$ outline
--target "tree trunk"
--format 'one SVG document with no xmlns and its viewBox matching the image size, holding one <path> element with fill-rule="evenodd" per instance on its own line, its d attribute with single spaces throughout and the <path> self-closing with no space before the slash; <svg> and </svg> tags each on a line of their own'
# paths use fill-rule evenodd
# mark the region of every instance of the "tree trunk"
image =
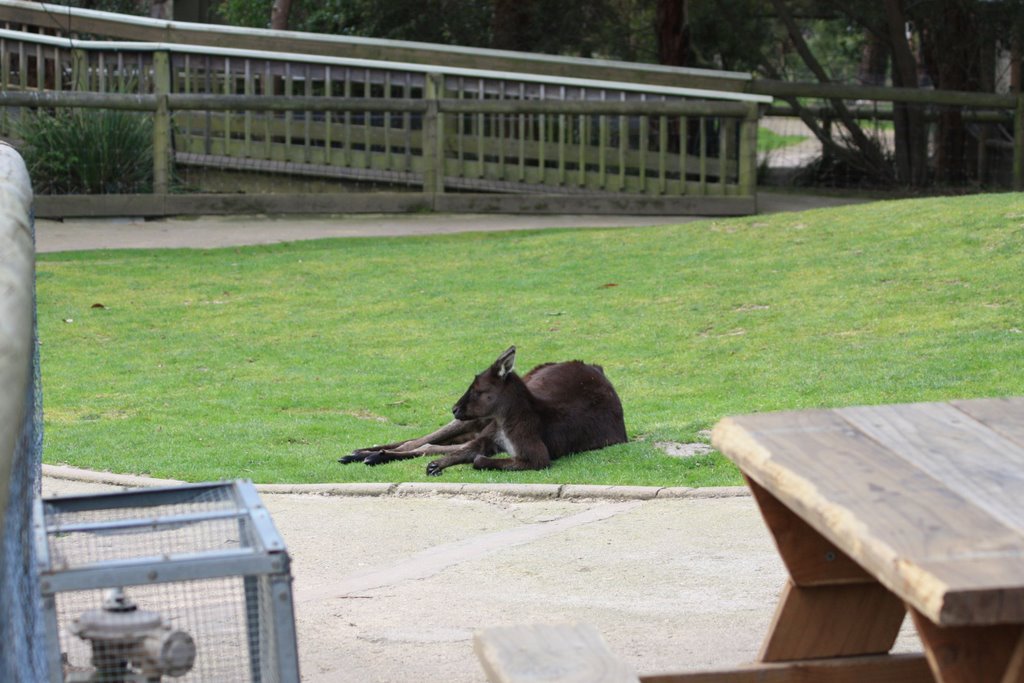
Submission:
<svg viewBox="0 0 1024 683">
<path fill-rule="evenodd" d="M 687 66 L 690 48 L 690 37 L 688 17 L 688 0 L 657 0 L 655 22 L 659 63 L 664 65 L 677 66 Z"/>
<path fill-rule="evenodd" d="M 276 30 L 288 30 L 289 17 L 292 0 L 274 0 L 271 13 L 271 17 L 270 28 Z"/>
<path fill-rule="evenodd" d="M 149 16 L 154 19 L 169 20 L 173 19 L 173 0 L 153 0 L 150 6 Z"/>
<path fill-rule="evenodd" d="M 919 105 L 894 103 L 895 150 L 898 179 L 913 186 L 924 186 L 927 182 L 927 129 L 922 110 Z M 910 47 L 906 32 L 907 20 L 901 0 L 884 0 L 889 43 L 893 61 L 893 84 L 898 87 L 918 88 L 917 64 Z"/>
<path fill-rule="evenodd" d="M 532 12 L 531 0 L 493 0 L 491 48 L 520 51 L 529 51 L 532 46 L 531 27 Z"/>
<path fill-rule="evenodd" d="M 930 76 L 936 87 L 943 90 L 979 91 L 981 83 L 979 45 L 971 38 L 977 34 L 973 13 L 956 0 L 946 0 L 936 13 L 934 9 L 920 19 L 923 51 Z M 968 155 L 970 145 L 960 108 L 948 107 L 940 111 L 936 134 L 935 161 L 936 178 L 940 181 L 960 185 L 974 175 Z"/>
<path fill-rule="evenodd" d="M 889 60 L 889 53 L 886 42 L 876 34 L 870 31 L 865 31 L 865 42 L 862 50 L 858 76 L 859 84 L 873 86 L 885 86 Z"/>
</svg>

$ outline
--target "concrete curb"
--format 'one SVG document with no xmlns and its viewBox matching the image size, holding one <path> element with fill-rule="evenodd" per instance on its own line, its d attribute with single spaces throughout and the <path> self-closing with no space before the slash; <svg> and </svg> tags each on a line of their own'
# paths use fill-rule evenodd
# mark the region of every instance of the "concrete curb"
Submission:
<svg viewBox="0 0 1024 683">
<path fill-rule="evenodd" d="M 256 484 L 257 492 L 269 494 L 292 494 L 338 496 L 449 496 L 462 495 L 474 497 L 495 496 L 534 499 L 584 500 L 589 499 L 639 500 L 666 499 L 693 499 L 739 497 L 751 495 L 746 487 L 713 487 L 707 488 L 553 484 L 492 484 L 433 482 L 407 482 L 403 483 L 333 483 L 311 484 Z M 69 466 L 42 464 L 42 475 L 50 478 L 134 488 L 172 486 L 186 483 L 176 480 L 94 471 Z"/>
</svg>

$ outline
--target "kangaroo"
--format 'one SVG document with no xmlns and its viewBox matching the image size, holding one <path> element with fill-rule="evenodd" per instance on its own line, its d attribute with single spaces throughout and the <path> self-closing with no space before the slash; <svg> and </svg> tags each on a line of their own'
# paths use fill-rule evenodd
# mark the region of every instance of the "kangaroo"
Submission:
<svg viewBox="0 0 1024 683">
<path fill-rule="evenodd" d="M 551 460 L 568 454 L 597 449 L 627 441 L 621 401 L 600 366 L 587 364 L 577 360 L 539 365 L 520 378 L 514 371 L 516 348 L 512 346 L 499 356 L 490 367 L 478 374 L 452 410 L 455 419 L 440 429 L 417 439 L 360 449 L 338 460 L 344 464 L 356 462 L 373 465 L 425 455 L 443 455 L 426 466 L 427 475 L 438 476 L 451 465 L 472 463 L 475 469 L 534 470 L 549 467 Z M 494 458 L 498 453 L 505 453 L 510 457 Z"/>
</svg>

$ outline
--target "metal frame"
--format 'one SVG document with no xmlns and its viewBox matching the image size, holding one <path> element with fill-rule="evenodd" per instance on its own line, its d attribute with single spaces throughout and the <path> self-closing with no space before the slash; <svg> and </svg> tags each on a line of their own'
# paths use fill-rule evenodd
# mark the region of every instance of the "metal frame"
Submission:
<svg viewBox="0 0 1024 683">
<path fill-rule="evenodd" d="M 243 577 L 247 614 L 264 614 L 252 603 L 259 601 L 272 616 L 268 626 L 274 646 L 269 648 L 257 618 L 248 623 L 249 643 L 257 643 L 268 655 L 266 661 L 278 671 L 281 683 L 299 683 L 299 670 L 291 584 L 290 561 L 284 542 L 250 480 L 229 481 L 58 498 L 35 499 L 33 530 L 47 638 L 51 683 L 63 682 L 56 597 L 61 592 L 123 586 L 149 585 L 197 579 Z M 117 528 L 166 528 L 233 517 L 249 529 L 243 536 L 252 544 L 235 550 L 202 552 L 99 562 L 78 568 L 64 569 L 54 566 L 50 556 L 48 539 L 50 535 L 71 532 L 106 531 Z M 61 512 L 155 507 L 190 502 L 205 493 L 224 491 L 236 507 L 234 511 L 216 511 L 134 518 L 127 520 L 88 522 L 65 525 L 48 523 L 44 504 Z M 253 668 L 254 681 L 260 680 L 258 670 Z"/>
</svg>

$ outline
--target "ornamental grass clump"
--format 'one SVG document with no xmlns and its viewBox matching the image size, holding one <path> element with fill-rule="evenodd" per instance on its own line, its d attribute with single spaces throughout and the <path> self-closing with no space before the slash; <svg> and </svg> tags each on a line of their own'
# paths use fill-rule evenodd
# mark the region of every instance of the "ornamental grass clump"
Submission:
<svg viewBox="0 0 1024 683">
<path fill-rule="evenodd" d="M 19 149 L 32 178 L 35 192 L 39 194 L 113 194 L 146 193 L 152 190 L 153 177 L 152 122 L 151 117 L 135 112 L 92 109 L 63 109 L 55 111 L 39 111 L 27 114 L 18 124 L 17 135 L 23 142 Z"/>
</svg>

